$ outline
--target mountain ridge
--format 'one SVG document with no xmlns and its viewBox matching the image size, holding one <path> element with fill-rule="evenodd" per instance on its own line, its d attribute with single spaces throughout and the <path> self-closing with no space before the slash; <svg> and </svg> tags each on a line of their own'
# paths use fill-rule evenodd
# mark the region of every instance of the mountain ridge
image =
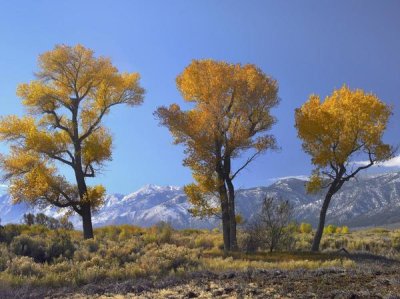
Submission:
<svg viewBox="0 0 400 299">
<path fill-rule="evenodd" d="M 96 227 L 115 224 L 130 224 L 144 226 L 150 226 L 162 221 L 168 222 L 176 228 L 210 228 L 218 226 L 220 221 L 216 218 L 204 219 L 193 218 L 188 211 L 191 205 L 187 200 L 182 187 L 176 186 L 159 186 L 152 184 L 148 184 L 129 194 L 111 194 L 106 196 L 103 206 L 93 216 L 93 223 Z M 361 176 L 345 184 L 342 188 L 333 198 L 327 214 L 327 223 L 356 227 L 372 225 L 387 225 L 400 222 L 400 172 L 387 173 Z M 306 177 L 302 176 L 281 178 L 270 185 L 236 190 L 236 203 L 237 211 L 247 220 L 251 219 L 260 208 L 263 198 L 270 196 L 287 199 L 294 206 L 294 218 L 300 222 L 305 221 L 316 226 L 323 197 L 323 193 L 308 195 L 305 189 Z M 20 222 L 24 213 L 31 212 L 35 213 L 42 212 L 50 216 L 59 217 L 63 213 L 51 207 L 41 209 L 23 203 L 12 205 L 9 194 L 0 194 L 0 217 L 3 223 Z M 76 228 L 80 229 L 80 218 L 77 215 L 70 217 Z"/>
</svg>

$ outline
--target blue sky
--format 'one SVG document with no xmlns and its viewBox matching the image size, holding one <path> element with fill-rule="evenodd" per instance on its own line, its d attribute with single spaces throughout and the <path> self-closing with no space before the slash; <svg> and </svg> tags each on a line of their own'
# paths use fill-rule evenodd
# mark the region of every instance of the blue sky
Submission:
<svg viewBox="0 0 400 299">
<path fill-rule="evenodd" d="M 163 185 L 182 185 L 192 181 L 190 171 L 182 166 L 183 148 L 174 145 L 167 129 L 159 126 L 152 113 L 159 106 L 182 101 L 175 84 L 175 78 L 192 59 L 210 58 L 235 63 L 254 63 L 279 82 L 281 103 L 273 112 L 279 121 L 272 130 L 281 148 L 279 152 L 266 153 L 238 177 L 236 187 L 247 187 L 267 184 L 274 177 L 309 174 L 311 170 L 310 159 L 302 150 L 294 128 L 294 109 L 298 107 L 313 93 L 325 96 L 344 84 L 376 93 L 384 101 L 394 106 L 394 113 L 385 136 L 385 141 L 398 145 L 400 138 L 400 1 L 232 1 L 218 0 L 178 1 L 3 1 L 0 5 L 0 115 L 23 114 L 23 109 L 15 93 L 18 84 L 33 79 L 38 55 L 61 43 L 72 45 L 80 43 L 92 49 L 99 55 L 109 56 L 120 71 L 139 72 L 142 77 L 141 84 L 147 91 L 144 105 L 129 110 L 125 107 L 115 108 L 105 121 L 115 137 L 113 160 L 93 183 L 102 182 L 109 192 L 129 193 L 148 183 Z M 0 151 L 6 151 L 6 147 L 0 144 Z M 399 168 L 391 167 L 382 170 Z"/>
</svg>

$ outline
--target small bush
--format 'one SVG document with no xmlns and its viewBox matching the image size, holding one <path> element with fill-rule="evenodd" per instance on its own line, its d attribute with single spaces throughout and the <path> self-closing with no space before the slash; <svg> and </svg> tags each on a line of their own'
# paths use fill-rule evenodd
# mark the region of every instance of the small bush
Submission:
<svg viewBox="0 0 400 299">
<path fill-rule="evenodd" d="M 11 261 L 11 255 L 8 250 L 7 246 L 0 244 L 0 272 L 5 270 L 7 268 L 7 264 L 10 259 Z"/>
<path fill-rule="evenodd" d="M 37 262 L 43 263 L 47 260 L 46 249 L 46 244 L 44 240 L 32 237 L 25 235 L 21 235 L 14 238 L 10 245 L 10 248 L 13 253 L 20 256 L 25 256 L 33 258 Z"/>
<path fill-rule="evenodd" d="M 50 261 L 54 260 L 54 259 L 62 256 L 63 257 L 70 259 L 74 256 L 75 249 L 74 245 L 69 235 L 65 233 L 61 233 L 57 232 L 56 234 L 51 240 L 48 245 L 47 252 L 47 259 Z"/>
<path fill-rule="evenodd" d="M 18 276 L 35 276 L 39 277 L 43 276 L 43 272 L 39 264 L 35 263 L 32 258 L 31 258 L 23 256 L 21 257 L 16 257 L 9 262 L 7 268 L 7 272 L 13 275 Z"/>
<path fill-rule="evenodd" d="M 98 251 L 99 247 L 97 240 L 93 239 L 86 239 L 88 240 L 84 240 L 83 244 L 86 248 L 89 253 L 93 253 Z"/>
<path fill-rule="evenodd" d="M 331 224 L 329 225 L 328 226 L 324 228 L 323 233 L 326 234 L 332 234 L 336 232 L 337 226 Z"/>
<path fill-rule="evenodd" d="M 400 235 L 396 235 L 391 238 L 391 245 L 394 250 L 395 248 L 395 250 L 400 252 Z"/>
<path fill-rule="evenodd" d="M 271 252 L 274 250 L 290 247 L 291 248 L 294 242 L 294 234 L 297 230 L 297 226 L 291 223 L 292 211 L 292 207 L 288 200 L 279 200 L 272 198 L 265 198 L 263 202 L 261 210 L 258 215 L 254 218 L 252 222 L 248 223 L 245 229 L 247 237 L 246 244 L 247 242 L 246 252 L 253 252 L 259 249 L 266 249 Z"/>
<path fill-rule="evenodd" d="M 304 234 L 308 234 L 312 232 L 312 225 L 308 223 L 301 223 L 299 228 L 300 232 Z"/>
<path fill-rule="evenodd" d="M 171 240 L 173 229 L 170 224 L 169 224 L 165 222 L 161 222 L 156 225 L 157 231 L 157 241 L 160 243 L 170 243 L 171 241 Z"/>
<path fill-rule="evenodd" d="M 206 236 L 200 236 L 195 239 L 195 247 L 200 248 L 206 249 L 210 249 L 214 247 L 214 243 L 213 240 Z"/>
<path fill-rule="evenodd" d="M 343 234 L 347 234 L 351 231 L 349 231 L 349 227 L 347 226 L 343 226 L 341 229 L 341 233 Z"/>
<path fill-rule="evenodd" d="M 140 258 L 139 263 L 140 267 L 148 274 L 166 274 L 173 270 L 176 273 L 180 267 L 185 271 L 197 267 L 199 263 L 198 260 L 199 252 L 195 250 L 190 249 L 169 244 L 164 244 L 160 246 L 162 247 L 157 247 L 146 250 L 144 255 Z"/>
<path fill-rule="evenodd" d="M 0 229 L 0 242 L 4 242 L 8 244 L 10 244 L 14 238 L 20 235 L 22 231 L 27 227 L 23 225 L 9 224 L 7 225 L 6 225 Z"/>
</svg>

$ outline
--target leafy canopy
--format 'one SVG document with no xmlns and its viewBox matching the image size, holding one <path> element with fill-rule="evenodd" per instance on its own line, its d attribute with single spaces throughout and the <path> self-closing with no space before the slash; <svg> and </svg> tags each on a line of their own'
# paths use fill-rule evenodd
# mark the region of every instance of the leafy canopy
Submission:
<svg viewBox="0 0 400 299">
<path fill-rule="evenodd" d="M 388 120 L 391 114 L 391 108 L 372 93 L 366 93 L 361 89 L 351 90 L 346 86 L 335 91 L 322 102 L 318 95 L 312 95 L 302 107 L 296 110 L 295 116 L 298 135 L 303 142 L 303 150 L 312 157 L 312 163 L 317 167 L 309 185 L 309 191 L 318 190 L 322 185 L 323 179 L 322 174 L 332 179 L 337 178 L 340 173 L 345 180 L 350 179 L 359 171 L 370 166 L 376 162 L 390 158 L 392 150 L 390 146 L 382 141 L 382 137 L 387 125 Z M 354 157 L 367 157 L 368 161 L 363 165 L 354 170 Z"/>
<path fill-rule="evenodd" d="M 62 164 L 72 167 L 76 175 L 81 173 L 83 177 L 94 177 L 97 171 L 101 169 L 104 162 L 111 159 L 112 138 L 108 130 L 101 123 L 103 116 L 109 113 L 111 107 L 118 104 L 137 105 L 142 104 L 144 91 L 139 84 L 139 73 L 120 73 L 107 57 L 94 57 L 94 52 L 80 45 L 72 47 L 58 44 L 55 49 L 39 56 L 39 71 L 35 74 L 36 80 L 18 85 L 17 93 L 27 110 L 27 115 L 22 117 L 13 115 L 2 118 L 0 122 L 0 140 L 11 142 L 10 153 L 1 157 L 0 163 L 6 178 L 11 180 L 11 192 L 13 199 L 17 202 L 25 200 L 34 203 L 40 202 L 57 206 L 79 208 L 79 204 L 89 202 L 93 208 L 100 204 L 105 192 L 102 186 L 88 187 L 83 199 L 78 193 L 76 185 L 69 183 L 64 176 L 59 173 L 58 166 Z"/>
<path fill-rule="evenodd" d="M 195 60 L 176 78 L 177 86 L 186 102 L 193 104 L 192 109 L 184 111 L 176 103 L 168 107 L 160 107 L 156 113 L 162 125 L 168 127 L 175 139 L 175 143 L 184 145 L 186 156 L 184 164 L 192 169 L 196 184 L 187 185 L 185 190 L 191 200 L 195 205 L 204 207 L 207 212 L 214 212 L 212 206 L 208 205 L 209 200 L 202 195 L 215 192 L 221 182 L 217 174 L 223 172 L 232 179 L 259 154 L 267 149 L 276 146 L 274 137 L 265 133 L 275 123 L 275 119 L 270 113 L 270 109 L 278 104 L 277 93 L 278 89 L 276 81 L 266 75 L 256 66 L 249 64 L 244 65 L 208 60 Z M 239 157 L 245 150 L 253 150 L 254 154 L 248 159 L 246 163 L 235 172 L 231 170 L 230 159 Z"/>
</svg>

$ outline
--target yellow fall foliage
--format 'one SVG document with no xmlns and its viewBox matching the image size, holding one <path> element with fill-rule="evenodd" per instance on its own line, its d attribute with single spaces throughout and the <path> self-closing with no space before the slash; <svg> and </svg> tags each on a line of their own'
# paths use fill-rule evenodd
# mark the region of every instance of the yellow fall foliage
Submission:
<svg viewBox="0 0 400 299">
<path fill-rule="evenodd" d="M 335 91 L 322 102 L 318 95 L 312 95 L 303 106 L 295 111 L 297 134 L 302 141 L 304 151 L 312 157 L 312 163 L 316 166 L 316 170 L 310 180 L 309 191 L 319 190 L 322 185 L 321 170 L 326 174 L 331 174 L 332 169 L 345 168 L 343 175 L 347 174 L 349 165 L 357 158 L 367 160 L 371 159 L 372 163 L 390 158 L 391 152 L 391 146 L 383 142 L 382 138 L 391 114 L 391 108 L 383 102 L 374 94 L 365 92 L 360 89 L 352 90 L 345 86 Z"/>
<path fill-rule="evenodd" d="M 73 46 L 59 45 L 53 49 L 39 56 L 39 70 L 36 74 L 36 80 L 18 85 L 17 94 L 22 100 L 22 104 L 27 108 L 27 115 L 20 117 L 14 115 L 5 117 L 0 120 L 0 140 L 9 142 L 11 146 L 10 154 L 1 157 L 0 163 L 11 186 L 10 190 L 13 200 L 49 204 L 59 207 L 69 207 L 83 217 L 90 218 L 90 209 L 98 207 L 106 194 L 103 186 L 87 187 L 85 178 L 94 177 L 106 161 L 111 159 L 112 138 L 109 132 L 102 124 L 103 117 L 108 114 L 113 106 L 121 104 L 132 106 L 140 105 L 143 100 L 144 91 L 139 84 L 140 75 L 136 73 L 120 73 L 107 57 L 95 57 L 93 51 L 80 45 Z M 59 163 L 71 168 L 76 178 L 76 183 L 69 183 L 65 177 L 59 173 Z"/>
<path fill-rule="evenodd" d="M 186 102 L 193 104 L 192 108 L 186 111 L 182 110 L 179 105 L 173 104 L 168 107 L 161 107 L 156 111 L 156 115 L 160 120 L 161 124 L 169 128 L 177 144 L 184 144 L 186 156 L 183 164 L 189 167 L 192 171 L 196 184 L 191 184 L 185 187 L 185 191 L 193 205 L 198 208 L 196 215 L 214 214 L 218 210 L 214 204 L 210 204 L 211 194 L 217 193 L 221 185 L 225 185 L 227 180 L 233 180 L 238 173 L 259 154 L 270 148 L 275 148 L 275 140 L 273 136 L 265 133 L 275 124 L 275 119 L 270 113 L 270 109 L 277 105 L 279 101 L 277 95 L 278 87 L 276 81 L 262 72 L 259 68 L 254 65 L 230 64 L 209 59 L 207 60 L 194 60 L 176 79 L 178 89 Z M 232 169 L 231 160 L 238 157 L 248 150 L 252 150 L 253 154 L 243 165 L 236 170 Z"/>
</svg>

